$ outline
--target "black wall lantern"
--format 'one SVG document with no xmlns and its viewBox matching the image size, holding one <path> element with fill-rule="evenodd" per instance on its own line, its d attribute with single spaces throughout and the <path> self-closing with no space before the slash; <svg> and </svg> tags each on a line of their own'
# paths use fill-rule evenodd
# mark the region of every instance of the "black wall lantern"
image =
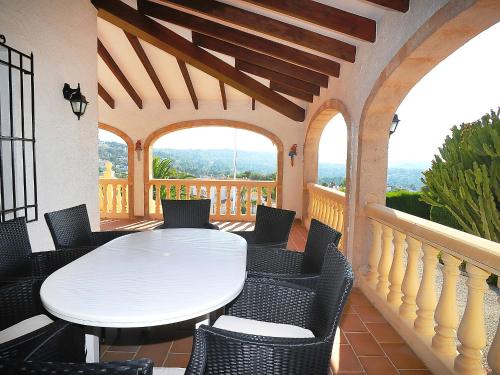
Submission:
<svg viewBox="0 0 500 375">
<path fill-rule="evenodd" d="M 80 87 L 80 83 L 76 89 L 72 89 L 69 84 L 65 83 L 63 89 L 63 95 L 65 99 L 70 101 L 70 103 L 73 113 L 79 118 L 84 115 L 88 102 L 85 97 L 85 96 L 81 94 Z"/>
<path fill-rule="evenodd" d="M 389 132 L 390 134 L 389 133 L 390 137 L 396 130 L 400 121 L 400 120 L 397 114 L 394 114 L 394 115 Z"/>
</svg>

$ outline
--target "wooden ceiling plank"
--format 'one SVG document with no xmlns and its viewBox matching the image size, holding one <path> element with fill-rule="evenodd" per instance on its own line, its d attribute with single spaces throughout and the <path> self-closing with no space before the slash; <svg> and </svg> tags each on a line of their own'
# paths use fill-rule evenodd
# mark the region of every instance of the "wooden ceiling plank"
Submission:
<svg viewBox="0 0 500 375">
<path fill-rule="evenodd" d="M 235 67 L 239 70 L 267 79 L 281 83 L 286 84 L 296 89 L 312 95 L 320 95 L 320 87 L 304 81 L 302 81 L 284 74 L 280 73 L 237 59 L 236 60 Z"/>
<path fill-rule="evenodd" d="M 181 60 L 177 59 L 178 64 L 185 82 L 190 95 L 194 106 L 197 111 L 199 107 L 198 99 L 191 79 L 185 62 Z"/>
<path fill-rule="evenodd" d="M 383 6 L 384 7 L 401 12 L 406 13 L 409 9 L 410 4 L 410 0 L 365 0 L 368 2 Z"/>
<path fill-rule="evenodd" d="M 340 65 L 338 62 L 307 52 L 252 34 L 236 29 L 171 8 L 149 1 L 139 0 L 138 3 L 140 11 L 146 14 L 176 25 L 187 28 L 202 34 L 207 35 L 256 51 L 317 71 L 330 76 L 339 77 L 340 73 Z"/>
<path fill-rule="evenodd" d="M 201 48 L 194 45 L 184 38 L 119 0 L 92 0 L 93 5 L 98 9 L 98 16 L 120 28 L 187 63 L 223 82 L 248 95 L 254 97 L 267 106 L 296 121 L 305 121 L 305 110 L 291 101 L 274 92 L 274 91 Z"/>
<path fill-rule="evenodd" d="M 285 1 L 279 0 L 244 0 L 245 2 L 260 6 L 295 18 L 321 26 L 365 41 L 372 42 L 376 41 L 376 22 L 371 19 L 311 0 L 289 0 Z"/>
<path fill-rule="evenodd" d="M 324 87 L 328 87 L 329 76 L 281 60 L 224 41 L 205 35 L 199 33 L 193 32 L 192 39 L 194 44 L 207 49 L 228 55 L 259 66 L 289 75 L 310 83 Z"/>
<path fill-rule="evenodd" d="M 283 40 L 327 54 L 349 62 L 355 62 L 356 50 L 356 46 L 318 33 L 283 22 L 230 5 L 213 0 L 209 1 L 189 0 L 161 0 L 163 4 L 176 5 L 186 9 L 249 29 L 266 34 L 279 39 Z"/>
<path fill-rule="evenodd" d="M 171 104 L 168 96 L 158 76 L 145 52 L 137 37 L 125 31 L 124 32 L 131 45 L 146 71 L 152 81 L 167 109 L 170 109 Z"/>
<path fill-rule="evenodd" d="M 106 64 L 132 99 L 135 102 L 139 109 L 143 108 L 142 100 L 125 75 L 119 67 L 113 58 L 99 39 L 97 40 L 98 48 L 98 53 L 101 58 Z"/>
<path fill-rule="evenodd" d="M 222 101 L 224 110 L 227 110 L 227 99 L 225 90 L 225 86 L 223 82 L 221 81 L 219 81 L 219 83 L 221 94 Z"/>
<path fill-rule="evenodd" d="M 312 103 L 313 101 L 313 95 L 305 93 L 290 86 L 280 83 L 271 81 L 270 84 L 270 88 L 273 90 L 299 99 L 305 101 Z"/>
<path fill-rule="evenodd" d="M 255 111 L 256 107 L 256 102 L 255 98 L 252 98 L 252 110 Z"/>
<path fill-rule="evenodd" d="M 107 104 L 111 109 L 115 109 L 115 101 L 111 95 L 107 92 L 102 85 L 98 82 L 98 94 Z"/>
</svg>

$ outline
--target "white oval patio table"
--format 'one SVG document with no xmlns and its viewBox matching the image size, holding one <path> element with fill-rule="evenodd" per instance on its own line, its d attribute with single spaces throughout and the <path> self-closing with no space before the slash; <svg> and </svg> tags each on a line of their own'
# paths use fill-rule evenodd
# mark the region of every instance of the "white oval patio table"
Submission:
<svg viewBox="0 0 500 375">
<path fill-rule="evenodd" d="M 42 285 L 40 293 L 43 305 L 53 315 L 67 321 L 87 326 L 128 328 L 133 327 L 148 327 L 179 322 L 206 315 L 224 306 L 235 298 L 242 290 L 246 275 L 246 242 L 242 237 L 226 232 L 204 229 L 165 229 L 135 233 L 120 237 L 111 241 L 51 274 Z M 98 361 L 98 337 L 86 337 L 87 361 Z"/>
</svg>

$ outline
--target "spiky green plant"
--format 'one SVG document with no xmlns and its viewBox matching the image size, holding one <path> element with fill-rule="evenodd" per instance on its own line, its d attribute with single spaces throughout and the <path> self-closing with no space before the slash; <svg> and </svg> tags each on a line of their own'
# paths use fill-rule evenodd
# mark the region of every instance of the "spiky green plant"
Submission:
<svg viewBox="0 0 500 375">
<path fill-rule="evenodd" d="M 423 190 L 422 199 L 429 204 L 447 209 L 460 225 L 464 231 L 499 243 L 500 237 L 500 111 L 484 115 L 480 120 L 470 123 L 466 123 L 452 128 L 452 135 L 447 137 L 443 145 L 433 160 L 431 168 L 423 173 L 423 181 L 426 186 Z"/>
</svg>

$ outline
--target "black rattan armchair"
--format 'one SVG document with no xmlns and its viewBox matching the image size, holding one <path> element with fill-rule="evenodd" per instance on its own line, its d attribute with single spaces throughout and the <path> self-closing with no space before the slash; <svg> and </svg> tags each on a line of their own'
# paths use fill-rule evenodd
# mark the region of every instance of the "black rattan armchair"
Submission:
<svg viewBox="0 0 500 375">
<path fill-rule="evenodd" d="M 25 218 L 23 217 L 0 223 L 0 281 L 6 281 L 19 278 L 28 277 L 45 277 L 53 272 L 85 254 L 90 250 L 86 249 L 69 249 L 63 252 L 54 251 L 32 252 L 27 229 Z"/>
<path fill-rule="evenodd" d="M 218 226 L 209 222 L 211 203 L 211 199 L 189 200 L 173 200 L 161 199 L 164 220 L 164 224 L 154 229 L 183 228 L 195 228 L 219 230 Z"/>
<path fill-rule="evenodd" d="M 338 246 L 342 234 L 329 226 L 317 220 L 312 219 L 304 251 L 303 253 L 284 249 L 274 248 L 270 249 L 266 248 L 249 248 L 247 252 L 247 269 L 249 277 L 267 277 L 295 283 L 314 288 L 319 276 L 327 247 L 331 244 Z"/>
<path fill-rule="evenodd" d="M 92 232 L 86 205 L 82 204 L 77 206 L 45 214 L 44 216 L 48 226 L 55 245 L 56 249 L 62 249 L 86 247 L 90 249 L 96 248 L 114 239 L 127 234 L 135 233 L 135 231 L 114 231 Z"/>
<path fill-rule="evenodd" d="M 85 364 L 84 332 L 82 327 L 63 321 L 55 321 L 49 324 L 0 345 L 0 374 L 7 374 L 106 374 L 152 374 L 153 363 L 149 360 L 142 360 L 126 362 L 114 362 L 98 364 Z M 41 280 L 32 279 L 13 283 L 0 288 L 0 331 L 28 318 L 44 313 L 39 296 Z"/>
<path fill-rule="evenodd" d="M 236 234 L 246 239 L 249 248 L 254 247 L 253 245 L 260 247 L 279 247 L 286 248 L 290 231 L 295 217 L 295 211 L 287 210 L 264 206 L 265 205 L 258 205 L 256 214 L 255 229 L 252 231 L 233 231 L 232 233 Z"/>
<path fill-rule="evenodd" d="M 269 279 L 248 279 L 241 294 L 228 308 L 228 315 L 258 321 L 292 325 L 308 329 L 313 333 L 315 337 L 305 338 L 295 338 L 275 337 L 246 334 L 202 325 L 196 332 L 193 347 L 193 352 L 186 373 L 188 375 L 239 374 L 285 374 L 322 375 L 328 373 L 334 338 L 342 312 L 353 284 L 353 271 L 347 259 L 333 246 L 328 246 L 316 292 L 301 286 Z"/>
</svg>

